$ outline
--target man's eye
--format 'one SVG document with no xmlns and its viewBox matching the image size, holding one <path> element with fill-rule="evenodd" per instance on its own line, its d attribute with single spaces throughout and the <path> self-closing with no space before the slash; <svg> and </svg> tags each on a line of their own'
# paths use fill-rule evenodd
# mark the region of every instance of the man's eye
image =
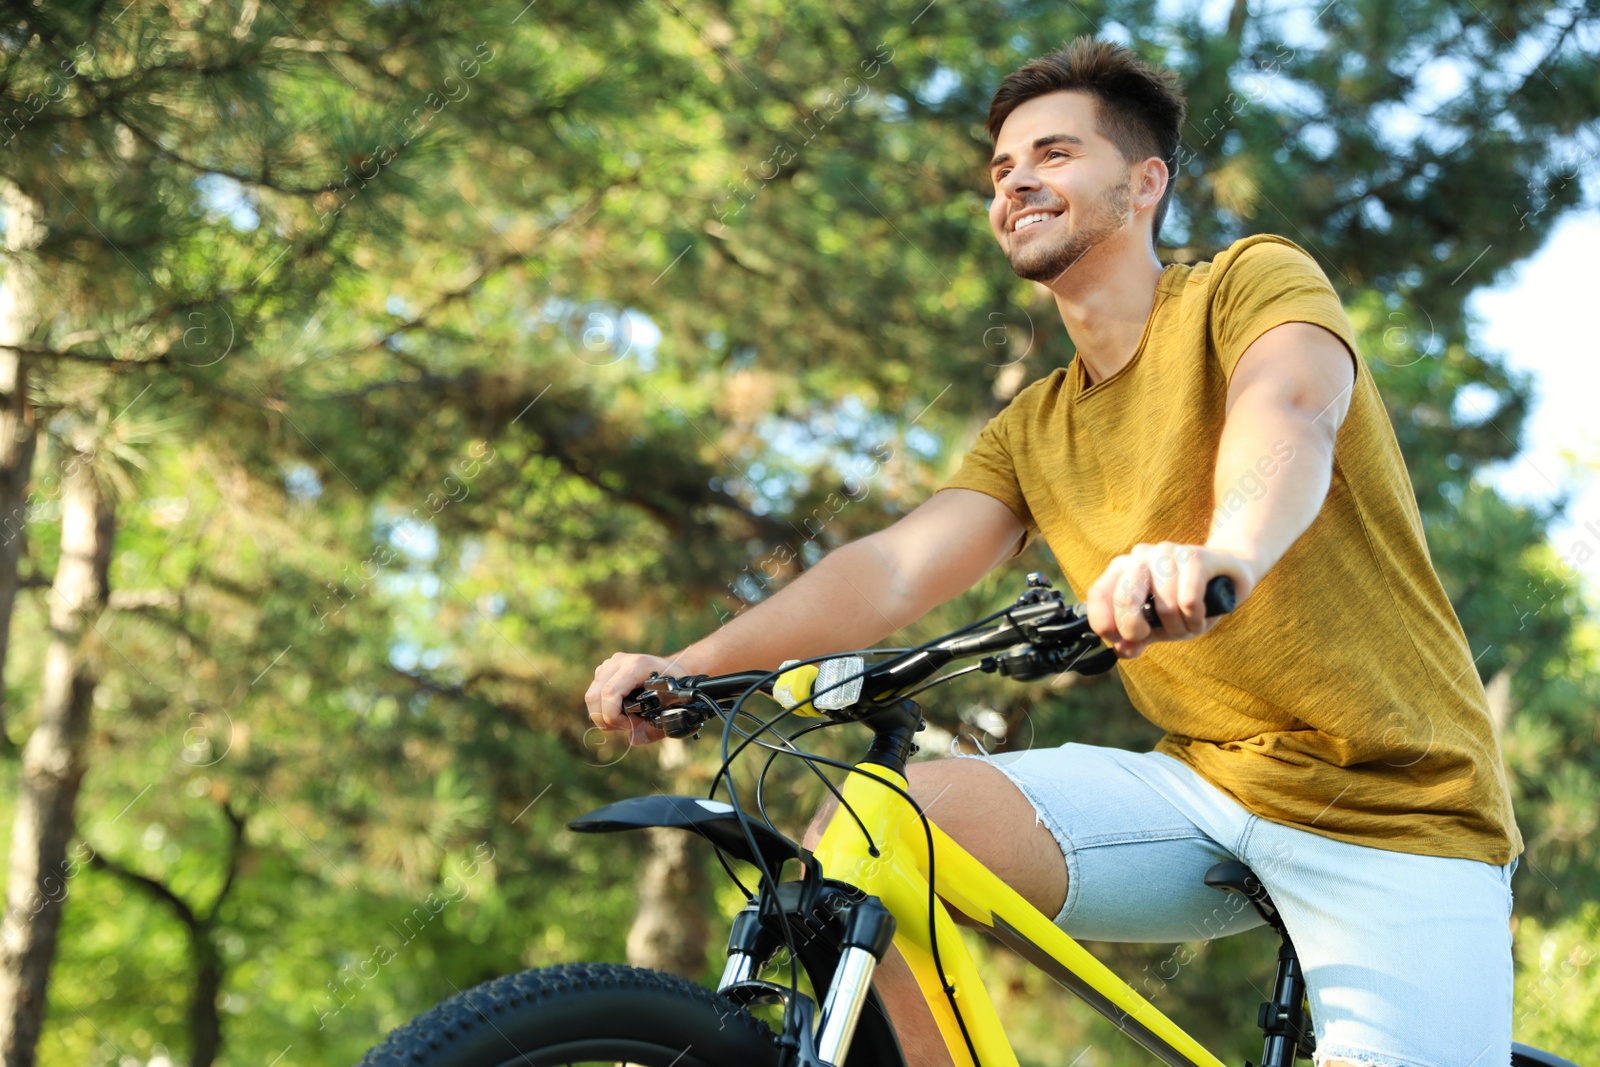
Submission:
<svg viewBox="0 0 1600 1067">
<path fill-rule="evenodd" d="M 1052 158 L 1058 156 L 1065 158 L 1069 158 L 1068 155 L 1065 151 L 1057 149 L 1058 150 L 1052 150 L 1047 154 L 1047 158 Z"/>
</svg>

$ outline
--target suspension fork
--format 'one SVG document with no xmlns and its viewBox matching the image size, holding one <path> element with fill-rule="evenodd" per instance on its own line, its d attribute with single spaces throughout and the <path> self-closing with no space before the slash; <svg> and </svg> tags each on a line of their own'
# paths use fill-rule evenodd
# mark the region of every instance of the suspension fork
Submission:
<svg viewBox="0 0 1600 1067">
<path fill-rule="evenodd" d="M 792 991 L 757 977 L 785 941 L 778 922 L 786 922 L 800 962 L 823 1001 L 808 1045 L 818 1067 L 843 1067 L 853 1047 L 863 1045 L 863 1062 L 878 1064 L 901 1063 L 898 1041 L 882 1012 L 869 1013 L 870 1025 L 864 1025 L 862 1013 L 874 995 L 872 978 L 894 938 L 895 919 L 878 898 L 846 884 L 829 880 L 810 885 L 803 881 L 781 883 L 775 901 L 766 900 L 765 892 L 735 917 L 730 934 L 727 959 L 717 991 L 740 1001 L 776 997 L 787 1000 Z"/>
</svg>

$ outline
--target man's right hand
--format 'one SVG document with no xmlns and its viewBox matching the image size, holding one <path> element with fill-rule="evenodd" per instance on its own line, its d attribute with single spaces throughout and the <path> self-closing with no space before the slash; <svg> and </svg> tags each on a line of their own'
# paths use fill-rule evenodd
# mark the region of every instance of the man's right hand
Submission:
<svg viewBox="0 0 1600 1067">
<path fill-rule="evenodd" d="M 645 745 L 666 737 L 664 731 L 620 710 L 622 699 L 649 678 L 652 673 L 667 675 L 691 674 L 674 660 L 638 653 L 616 653 L 596 668 L 594 680 L 584 697 L 591 722 L 601 729 L 628 731 L 631 745 Z"/>
</svg>

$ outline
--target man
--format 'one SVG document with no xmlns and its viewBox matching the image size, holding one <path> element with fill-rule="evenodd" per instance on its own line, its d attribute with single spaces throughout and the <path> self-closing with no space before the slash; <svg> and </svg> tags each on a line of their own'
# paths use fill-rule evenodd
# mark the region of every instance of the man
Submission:
<svg viewBox="0 0 1600 1067">
<path fill-rule="evenodd" d="M 992 232 L 1017 274 L 1050 287 L 1077 355 L 1018 395 L 984 430 L 954 479 L 892 527 L 837 550 L 776 596 L 670 659 L 619 653 L 600 666 L 586 698 L 593 721 L 647 743 L 661 735 L 622 716 L 618 700 L 650 673 L 725 673 L 870 645 L 963 590 L 1042 534 L 1074 589 L 1087 598 L 1092 626 L 1117 652 L 1125 687 L 1138 710 L 1168 733 L 1153 753 L 1082 746 L 912 763 L 910 791 L 954 838 L 1074 937 L 1175 942 L 1235 931 L 1215 929 L 1216 894 L 1201 883 L 1211 864 L 1235 856 L 1258 870 L 1281 911 L 1304 962 L 1321 1064 L 1435 1067 L 1508 1064 L 1511 1020 L 1510 878 L 1521 844 L 1484 695 L 1461 627 L 1431 565 L 1413 493 L 1390 424 L 1337 297 L 1314 259 L 1280 237 L 1247 237 L 1206 264 L 1161 266 L 1154 245 L 1169 201 L 1185 106 L 1174 79 L 1114 44 L 1081 39 L 1008 75 L 990 105 Z M 875 978 L 912 1065 L 951 1062 L 902 958 L 892 951 Z M 1203 588 L 1217 574 L 1233 578 L 1240 606 L 1223 619 L 1204 618 Z M 1163 627 L 1152 632 L 1138 608 L 1152 595 Z M 806 839 L 814 845 L 829 812 L 822 812 Z"/>
</svg>

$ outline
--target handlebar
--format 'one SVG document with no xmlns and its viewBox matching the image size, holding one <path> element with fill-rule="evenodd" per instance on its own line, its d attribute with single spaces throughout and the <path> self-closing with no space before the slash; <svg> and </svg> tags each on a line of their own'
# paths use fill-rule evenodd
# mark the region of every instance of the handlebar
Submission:
<svg viewBox="0 0 1600 1067">
<path fill-rule="evenodd" d="M 1040 573 L 1028 575 L 1028 588 L 992 626 L 973 631 L 960 630 L 870 666 L 861 655 L 844 654 L 820 659 L 831 668 L 826 685 L 812 693 L 810 683 L 797 703 L 805 714 L 826 714 L 835 719 L 854 720 L 889 701 L 900 698 L 955 659 L 983 657 L 977 669 L 1027 681 L 1070 670 L 1085 674 L 1103 673 L 1115 664 L 1116 656 L 1089 627 L 1086 603 L 1068 604 Z M 653 677 L 626 696 L 621 710 L 646 720 L 673 738 L 694 735 L 705 721 L 723 711 L 722 703 L 757 691 L 772 695 L 781 673 L 750 671 L 718 676 Z M 1211 579 L 1204 593 L 1207 617 L 1230 613 L 1236 605 L 1236 590 L 1228 575 Z M 1144 616 L 1153 629 L 1162 627 L 1152 596 L 1144 605 Z M 831 691 L 836 698 L 825 702 L 822 697 Z"/>
<path fill-rule="evenodd" d="M 1224 575 L 1215 577 L 1208 582 L 1204 594 L 1204 607 L 1208 618 L 1231 613 L 1237 605 L 1236 589 L 1231 577 Z M 1146 619 L 1155 630 L 1163 627 L 1155 607 L 1154 598 L 1150 597 L 1146 601 L 1143 610 Z"/>
</svg>

